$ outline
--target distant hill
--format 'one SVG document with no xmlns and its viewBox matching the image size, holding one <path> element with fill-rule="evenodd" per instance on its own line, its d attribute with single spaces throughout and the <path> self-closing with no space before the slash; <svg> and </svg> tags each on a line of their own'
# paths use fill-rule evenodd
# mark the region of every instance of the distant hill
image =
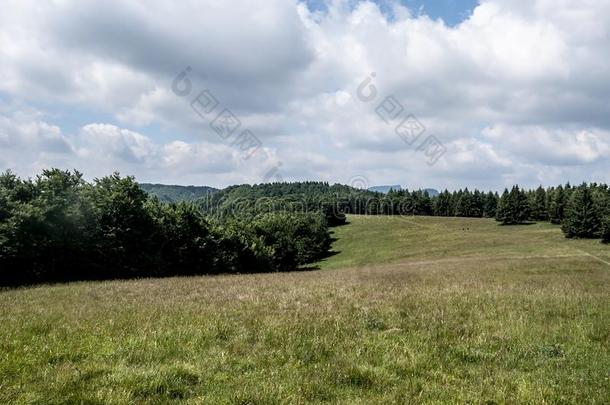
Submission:
<svg viewBox="0 0 610 405">
<path fill-rule="evenodd" d="M 368 191 L 377 192 L 387 194 L 390 190 L 391 189 L 395 191 L 399 191 L 402 190 L 401 186 L 399 185 L 382 185 L 380 186 L 376 186 L 370 187 L 369 186 Z"/>
<path fill-rule="evenodd" d="M 368 191 L 381 193 L 386 194 L 390 191 L 390 189 L 394 190 L 395 191 L 400 191 L 404 189 L 399 185 L 382 185 L 380 186 L 375 186 L 368 188 Z M 422 191 L 427 191 L 430 197 L 434 197 L 440 194 L 436 189 L 428 188 L 427 188 Z"/>
<path fill-rule="evenodd" d="M 248 197 L 256 198 L 265 197 L 291 197 L 309 195 L 334 195 L 338 193 L 342 195 L 358 191 L 366 193 L 380 193 L 387 194 L 390 189 L 397 191 L 403 190 L 400 185 L 385 185 L 369 187 L 367 191 L 357 190 L 347 186 L 338 184 L 332 185 L 322 182 L 291 183 L 250 185 L 242 185 L 230 186 L 222 190 L 206 186 L 188 186 L 140 183 L 140 187 L 149 194 L 157 197 L 163 202 L 190 202 L 199 200 L 210 195 L 214 195 L 213 200 L 217 202 L 228 199 Z M 425 189 L 432 198 L 440 193 L 433 188 Z"/>
<path fill-rule="evenodd" d="M 158 197 L 163 202 L 188 202 L 197 200 L 210 194 L 213 194 L 219 190 L 215 188 L 206 186 L 191 186 L 169 185 L 158 184 L 140 183 L 140 187 L 149 194 Z"/>
</svg>

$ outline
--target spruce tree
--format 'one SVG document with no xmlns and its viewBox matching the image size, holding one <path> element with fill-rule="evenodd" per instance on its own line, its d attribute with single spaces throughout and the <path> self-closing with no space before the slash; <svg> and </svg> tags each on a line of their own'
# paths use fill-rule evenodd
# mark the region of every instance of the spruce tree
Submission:
<svg viewBox="0 0 610 405">
<path fill-rule="evenodd" d="M 532 207 L 532 219 L 538 221 L 543 221 L 547 220 L 547 198 L 545 189 L 539 186 L 534 193 Z"/>
<path fill-rule="evenodd" d="M 547 210 L 546 214 L 547 216 L 547 220 L 550 220 L 550 209 L 555 191 L 555 187 L 551 187 L 546 190 L 546 206 Z"/>
<path fill-rule="evenodd" d="M 437 196 L 434 202 L 434 214 L 437 216 L 453 216 L 453 211 L 451 205 L 451 196 L 449 192 L 445 190 Z"/>
<path fill-rule="evenodd" d="M 478 190 L 476 188 L 472 196 L 471 209 L 470 216 L 475 217 L 482 217 L 484 212 L 485 200 L 485 195 Z"/>
<path fill-rule="evenodd" d="M 510 218 L 509 209 L 509 193 L 507 189 L 505 189 L 500 198 L 497 205 L 496 214 L 496 220 L 505 224 L 509 223 L 509 216 Z"/>
<path fill-rule="evenodd" d="M 496 210 L 498 207 L 498 194 L 490 192 L 485 195 L 485 202 L 483 206 L 483 216 L 487 218 L 494 218 L 496 215 Z"/>
<path fill-rule="evenodd" d="M 530 204 L 526 193 L 517 186 L 514 186 L 509 193 L 506 189 L 503 194 L 498 205 L 496 219 L 506 225 L 525 223 L 530 217 Z"/>
<path fill-rule="evenodd" d="M 497 193 L 488 192 L 485 197 L 483 215 L 488 218 L 493 218 L 496 216 L 496 212 L 499 198 Z"/>
<path fill-rule="evenodd" d="M 461 194 L 456 203 L 455 215 L 459 217 L 470 217 L 472 212 L 473 197 L 470 191 L 466 188 Z"/>
<path fill-rule="evenodd" d="M 548 213 L 550 222 L 554 224 L 559 224 L 563 221 L 566 202 L 566 194 L 564 190 L 563 186 L 559 185 L 556 189 L 553 190 L 550 202 L 548 209 Z"/>
<path fill-rule="evenodd" d="M 420 212 L 417 214 L 428 216 L 433 214 L 433 210 L 432 201 L 427 190 L 422 192 L 420 190 L 420 202 L 419 200 L 420 205 L 418 211 Z"/>
<path fill-rule="evenodd" d="M 516 185 L 513 188 L 510 193 L 509 199 L 511 208 L 512 223 L 517 224 L 526 222 L 530 217 L 530 205 L 526 193 L 522 190 Z"/>
<path fill-rule="evenodd" d="M 602 228 L 601 232 L 602 242 L 605 243 L 610 243 L 610 216 L 607 216 L 603 219 L 602 224 Z"/>
<path fill-rule="evenodd" d="M 585 184 L 574 189 L 565 209 L 565 218 L 563 222 L 562 229 L 566 237 L 571 238 L 592 238 L 599 237 L 601 233 L 601 219 L 598 205 L 594 200 L 592 190 Z"/>
</svg>

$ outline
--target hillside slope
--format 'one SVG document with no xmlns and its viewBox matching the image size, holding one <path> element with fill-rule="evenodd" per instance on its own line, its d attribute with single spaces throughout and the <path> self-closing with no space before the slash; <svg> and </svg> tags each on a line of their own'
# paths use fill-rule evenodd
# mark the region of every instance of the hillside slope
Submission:
<svg viewBox="0 0 610 405">
<path fill-rule="evenodd" d="M 206 186 L 191 186 L 169 185 L 159 184 L 139 183 L 141 188 L 148 193 L 159 198 L 160 201 L 169 203 L 190 202 L 206 197 L 218 191 L 218 189 Z"/>
<path fill-rule="evenodd" d="M 374 403 L 604 403 L 610 396 L 607 367 L 610 362 L 610 260 L 608 248 L 595 241 L 564 240 L 559 229 L 548 224 L 505 227 L 485 219 L 349 217 L 350 224 L 336 228 L 335 255 L 320 263 L 322 270 L 287 273 L 80 283 L 0 291 L 1 403 L 92 403 L 308 403 L 331 402 Z"/>
</svg>

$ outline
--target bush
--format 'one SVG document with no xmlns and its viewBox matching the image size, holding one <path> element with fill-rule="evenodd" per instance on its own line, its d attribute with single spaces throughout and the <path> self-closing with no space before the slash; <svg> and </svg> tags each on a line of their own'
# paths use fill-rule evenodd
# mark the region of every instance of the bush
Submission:
<svg viewBox="0 0 610 405">
<path fill-rule="evenodd" d="M 264 245 L 271 248 L 271 265 L 273 270 L 278 271 L 295 270 L 298 266 L 318 260 L 329 250 L 331 238 L 324 219 L 318 214 L 295 214 L 279 213 L 277 214 L 266 214 L 258 216 L 251 224 L 255 235 L 261 239 Z"/>
</svg>

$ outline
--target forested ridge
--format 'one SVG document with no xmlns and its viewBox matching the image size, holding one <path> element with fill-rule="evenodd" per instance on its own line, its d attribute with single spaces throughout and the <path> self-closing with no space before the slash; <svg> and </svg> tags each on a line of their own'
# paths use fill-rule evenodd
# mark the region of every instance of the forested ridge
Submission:
<svg viewBox="0 0 610 405">
<path fill-rule="evenodd" d="M 239 217 L 255 215 L 265 212 L 320 212 L 332 226 L 345 223 L 345 214 L 372 215 L 406 215 L 476 217 L 494 218 L 505 226 L 538 221 L 547 221 L 561 225 L 566 237 L 600 238 L 608 242 L 608 224 L 610 216 L 610 189 L 606 184 L 584 183 L 576 187 L 569 184 L 546 188 L 541 187 L 531 190 L 525 190 L 516 185 L 500 194 L 496 192 L 471 191 L 467 188 L 454 191 L 445 190 L 432 197 L 424 190 L 391 190 L 386 194 L 366 190 L 362 190 L 339 184 L 330 185 L 325 182 L 302 182 L 231 186 L 195 202 L 208 215 L 219 217 Z"/>
<path fill-rule="evenodd" d="M 189 202 L 196 200 L 218 191 L 216 188 L 205 186 L 192 186 L 171 185 L 144 183 L 139 183 L 140 187 L 150 195 L 157 197 L 162 202 L 172 203 Z"/>
<path fill-rule="evenodd" d="M 81 173 L 50 169 L 33 179 L 21 179 L 9 171 L 0 176 L 0 284 L 21 284 L 54 281 L 276 271 L 290 271 L 323 258 L 328 253 L 331 243 L 330 227 L 345 224 L 347 214 L 376 215 L 422 215 L 496 218 L 501 224 L 510 225 L 538 221 L 549 221 L 560 226 L 567 237 L 610 239 L 610 189 L 603 184 L 562 185 L 545 189 L 525 190 L 515 186 L 501 194 L 476 190 L 444 191 L 432 198 L 423 190 L 392 190 L 386 194 L 356 189 L 350 186 L 320 182 L 280 183 L 232 186 L 189 202 L 169 203 L 146 193 L 133 177 L 125 177 L 115 174 L 86 182 Z"/>
</svg>

